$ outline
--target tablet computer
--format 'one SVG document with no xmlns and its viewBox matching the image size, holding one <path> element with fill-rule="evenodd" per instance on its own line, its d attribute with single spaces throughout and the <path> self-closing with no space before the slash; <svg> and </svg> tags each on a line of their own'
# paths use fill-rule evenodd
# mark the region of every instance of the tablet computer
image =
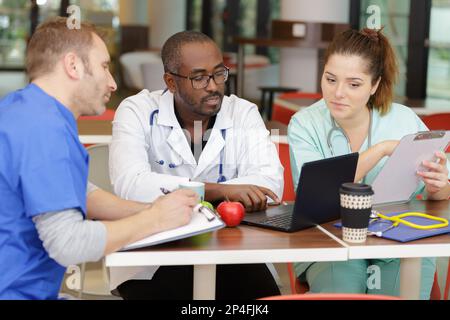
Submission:
<svg viewBox="0 0 450 320">
<path fill-rule="evenodd" d="M 450 131 L 430 131 L 426 132 L 421 132 L 403 137 L 394 152 L 388 160 L 379 174 L 374 181 L 372 186 L 375 193 L 373 203 L 375 205 L 409 202 L 414 195 L 422 179 L 417 175 L 417 171 L 423 171 L 427 170 L 422 166 L 423 160 L 432 161 L 437 161 L 435 154 L 436 151 L 442 151 L 446 149 L 450 142 Z"/>
</svg>

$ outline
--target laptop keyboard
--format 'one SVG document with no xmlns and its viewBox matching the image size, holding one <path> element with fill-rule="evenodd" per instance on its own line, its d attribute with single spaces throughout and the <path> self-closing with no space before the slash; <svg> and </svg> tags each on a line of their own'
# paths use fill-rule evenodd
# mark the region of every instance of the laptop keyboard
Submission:
<svg viewBox="0 0 450 320">
<path fill-rule="evenodd" d="M 287 213 L 283 214 L 272 217 L 267 218 L 259 222 L 260 224 L 277 227 L 285 229 L 289 229 L 291 227 L 292 219 L 292 213 Z"/>
</svg>

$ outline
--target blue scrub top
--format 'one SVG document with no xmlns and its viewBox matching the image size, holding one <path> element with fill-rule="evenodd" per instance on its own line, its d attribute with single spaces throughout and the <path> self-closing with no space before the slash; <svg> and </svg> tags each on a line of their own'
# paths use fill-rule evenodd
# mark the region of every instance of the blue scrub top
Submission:
<svg viewBox="0 0 450 320">
<path fill-rule="evenodd" d="M 10 94 L 0 101 L 0 276 L 0 299 L 57 299 L 65 269 L 50 257 L 44 248 L 34 224 L 32 218 L 43 213 L 54 212 L 70 209 L 78 209 L 86 216 L 86 192 L 88 172 L 88 154 L 79 141 L 75 117 L 69 110 L 34 84 L 30 84 L 25 88 Z"/>
</svg>

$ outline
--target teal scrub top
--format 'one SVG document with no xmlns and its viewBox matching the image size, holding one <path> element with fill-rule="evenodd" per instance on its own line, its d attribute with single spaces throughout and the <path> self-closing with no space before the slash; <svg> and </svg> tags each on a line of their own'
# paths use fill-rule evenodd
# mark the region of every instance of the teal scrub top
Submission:
<svg viewBox="0 0 450 320">
<path fill-rule="evenodd" d="M 297 189 L 299 178 L 303 164 L 309 162 L 332 157 L 334 157 L 327 143 L 328 136 L 333 127 L 330 113 L 324 100 L 321 100 L 309 107 L 295 114 L 291 120 L 288 129 L 288 140 L 290 148 L 290 155 L 293 180 L 295 189 Z M 388 113 L 382 116 L 377 110 L 373 110 L 371 136 L 371 146 L 387 140 L 399 140 L 406 135 L 429 130 L 417 115 L 409 107 L 394 103 Z M 334 152 L 334 156 L 344 155 L 350 153 L 348 143 L 346 139 L 340 131 L 334 130 L 331 138 L 331 142 Z M 374 180 L 383 167 L 388 157 L 385 157 L 368 173 L 364 180 L 365 183 L 372 184 Z M 297 276 L 301 276 L 311 263 L 299 263 L 294 265 Z M 368 149 L 368 139 L 366 139 L 358 152 L 362 153 Z M 421 183 L 416 192 L 416 195 L 424 191 L 424 183 Z"/>
<path fill-rule="evenodd" d="M 290 152 L 293 181 L 296 190 L 303 164 L 309 162 L 327 158 L 333 157 L 332 152 L 329 147 L 327 142 L 328 136 L 333 127 L 330 112 L 326 105 L 325 101 L 321 100 L 309 107 L 299 112 L 292 118 L 288 128 L 288 140 L 290 147 Z M 371 146 L 387 140 L 399 140 L 406 135 L 429 130 L 417 115 L 409 107 L 394 103 L 388 113 L 382 116 L 377 110 L 373 110 L 371 136 Z M 347 141 L 341 131 L 333 130 L 331 137 L 331 144 L 334 151 L 334 155 L 337 156 L 350 153 L 349 147 Z M 385 157 L 368 173 L 363 181 L 371 185 L 383 167 L 388 157 Z M 358 152 L 362 153 L 368 149 L 368 139 L 366 139 Z M 418 188 L 417 193 L 423 192 L 424 187 L 424 183 Z"/>
</svg>

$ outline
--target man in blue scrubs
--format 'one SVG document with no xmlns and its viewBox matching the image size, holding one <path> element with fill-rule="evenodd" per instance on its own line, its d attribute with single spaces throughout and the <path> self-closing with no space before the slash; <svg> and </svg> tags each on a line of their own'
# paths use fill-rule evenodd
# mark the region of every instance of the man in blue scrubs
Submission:
<svg viewBox="0 0 450 320">
<path fill-rule="evenodd" d="M 192 209 L 198 201 L 194 192 L 180 191 L 159 199 L 151 205 L 122 200 L 91 185 L 87 191 L 88 155 L 79 141 L 76 120 L 81 115 L 95 115 L 103 113 L 112 92 L 116 91 L 116 84 L 109 71 L 110 58 L 106 46 L 97 30 L 92 25 L 84 24 L 77 30 L 68 29 L 66 18 L 57 18 L 49 21 L 40 26 L 30 41 L 27 53 L 27 70 L 32 82 L 25 88 L 11 94 L 0 100 L 0 299 L 57 299 L 66 266 L 98 260 L 103 256 L 151 234 L 181 226 L 190 221 Z"/>
</svg>

